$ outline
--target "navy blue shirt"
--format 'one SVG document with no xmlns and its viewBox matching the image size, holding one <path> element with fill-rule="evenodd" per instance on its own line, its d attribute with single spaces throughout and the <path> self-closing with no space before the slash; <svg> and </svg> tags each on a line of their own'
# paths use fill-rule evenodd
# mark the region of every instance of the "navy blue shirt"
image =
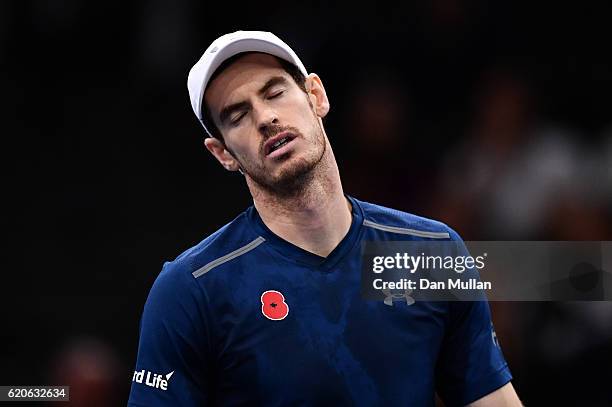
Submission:
<svg viewBox="0 0 612 407">
<path fill-rule="evenodd" d="M 265 226 L 254 207 L 248 209 L 234 220 L 171 262 L 166 263 L 150 291 L 141 320 L 139 348 L 129 401 L 130 406 L 338 405 L 373 405 L 433 406 L 436 390 L 447 406 L 465 405 L 497 389 L 512 379 L 494 334 L 487 301 L 466 302 L 418 301 L 411 305 L 399 301 L 389 306 L 380 301 L 367 301 L 360 296 L 361 272 L 361 241 L 433 240 L 461 240 L 457 233 L 442 223 L 349 198 L 352 205 L 352 223 L 348 233 L 330 255 L 324 258 L 304 250 L 278 237 Z"/>
</svg>

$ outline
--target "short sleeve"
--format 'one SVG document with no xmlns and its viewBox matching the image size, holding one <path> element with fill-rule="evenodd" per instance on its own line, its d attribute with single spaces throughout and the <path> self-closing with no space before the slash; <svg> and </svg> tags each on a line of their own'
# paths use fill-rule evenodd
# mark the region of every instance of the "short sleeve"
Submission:
<svg viewBox="0 0 612 407">
<path fill-rule="evenodd" d="M 438 393 L 448 407 L 466 405 L 483 397 L 501 387 L 512 379 L 510 371 L 501 351 L 493 326 L 488 302 L 485 297 L 483 301 L 459 301 L 449 302 L 449 312 L 446 331 L 436 368 L 436 385 Z M 464 246 L 459 236 L 452 229 L 453 240 L 461 242 L 460 246 Z"/>
<path fill-rule="evenodd" d="M 211 356 L 206 313 L 206 304 L 203 291 L 190 273 L 167 262 L 152 287 L 146 302 L 140 324 L 140 334 L 136 366 L 133 374 L 128 406 L 200 406 L 209 404 L 210 392 L 209 386 Z"/>
</svg>

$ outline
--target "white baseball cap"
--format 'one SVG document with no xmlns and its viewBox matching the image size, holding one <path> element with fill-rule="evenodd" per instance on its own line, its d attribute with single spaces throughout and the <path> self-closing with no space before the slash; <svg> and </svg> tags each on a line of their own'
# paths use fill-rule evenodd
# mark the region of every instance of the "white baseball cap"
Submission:
<svg viewBox="0 0 612 407">
<path fill-rule="evenodd" d="M 200 59 L 191 69 L 188 76 L 188 87 L 192 108 L 208 135 L 212 136 L 211 130 L 207 129 L 202 116 L 202 106 L 204 93 L 211 77 L 219 66 L 226 60 L 237 54 L 245 52 L 263 52 L 280 58 L 297 66 L 304 76 L 308 74 L 303 64 L 293 50 L 273 33 L 260 31 L 236 31 L 217 38 L 206 50 Z"/>
</svg>

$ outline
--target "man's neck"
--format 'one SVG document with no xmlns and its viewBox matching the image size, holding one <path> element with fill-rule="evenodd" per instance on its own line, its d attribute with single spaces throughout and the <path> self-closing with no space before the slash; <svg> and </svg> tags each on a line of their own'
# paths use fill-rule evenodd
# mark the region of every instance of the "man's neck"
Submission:
<svg viewBox="0 0 612 407">
<path fill-rule="evenodd" d="M 344 195 L 337 166 L 333 154 L 329 157 L 331 165 L 326 166 L 324 173 L 315 177 L 294 196 L 281 198 L 275 197 L 261 191 L 255 191 L 251 190 L 256 208 L 265 225 L 274 233 L 285 240 L 303 249 L 326 258 L 340 242 L 349 231 L 352 219 L 350 203 Z"/>
</svg>

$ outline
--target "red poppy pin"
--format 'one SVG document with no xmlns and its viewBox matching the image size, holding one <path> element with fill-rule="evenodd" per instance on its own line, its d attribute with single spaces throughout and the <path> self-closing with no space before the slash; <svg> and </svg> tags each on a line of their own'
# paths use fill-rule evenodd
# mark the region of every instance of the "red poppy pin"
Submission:
<svg viewBox="0 0 612 407">
<path fill-rule="evenodd" d="M 269 290 L 262 293 L 261 298 L 262 308 L 262 312 L 264 316 L 271 320 L 281 320 L 285 318 L 288 314 L 289 310 L 289 306 L 285 301 L 283 294 L 278 291 L 274 290 Z"/>
</svg>

